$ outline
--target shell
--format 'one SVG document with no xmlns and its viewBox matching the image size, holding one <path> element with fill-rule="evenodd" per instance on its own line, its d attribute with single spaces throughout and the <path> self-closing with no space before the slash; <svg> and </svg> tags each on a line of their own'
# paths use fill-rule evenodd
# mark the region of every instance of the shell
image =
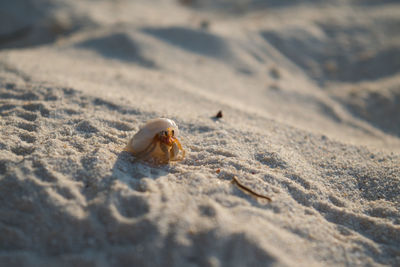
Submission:
<svg viewBox="0 0 400 267">
<path fill-rule="evenodd" d="M 170 127 L 174 129 L 175 136 L 177 137 L 179 134 L 178 126 L 176 124 L 173 120 L 165 118 L 158 118 L 147 121 L 131 139 L 128 144 L 126 148 L 129 152 L 133 153 L 134 155 L 143 151 L 149 146 L 153 139 L 156 134 Z"/>
</svg>

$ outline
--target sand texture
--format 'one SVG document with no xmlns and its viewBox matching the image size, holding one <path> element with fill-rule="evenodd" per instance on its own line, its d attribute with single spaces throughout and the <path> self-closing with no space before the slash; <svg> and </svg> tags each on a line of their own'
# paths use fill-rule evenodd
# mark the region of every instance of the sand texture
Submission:
<svg viewBox="0 0 400 267">
<path fill-rule="evenodd" d="M 400 5 L 398 1 L 346 0 L 318 1 L 260 0 L 124 1 L 95 1 L 25 0 L 0 2 L 0 266 L 293 266 L 400 266 Z M 144 164 L 122 149 L 145 121 L 158 117 L 172 118 L 177 124 L 186 154 L 185 160 L 160 166 Z M 233 179 L 260 195 L 270 197 L 272 201 L 256 197 L 239 188 Z M 214 117 L 220 109 L 224 115 L 218 119 Z"/>
</svg>

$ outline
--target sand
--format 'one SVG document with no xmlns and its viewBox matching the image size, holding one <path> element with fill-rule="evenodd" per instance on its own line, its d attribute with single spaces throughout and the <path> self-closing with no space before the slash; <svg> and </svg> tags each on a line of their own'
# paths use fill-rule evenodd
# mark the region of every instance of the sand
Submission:
<svg viewBox="0 0 400 267">
<path fill-rule="evenodd" d="M 238 1 L 96 1 L 27 0 L 0 2 L 0 266 L 398 266 L 400 262 L 400 6 L 396 1 Z M 177 123 L 187 156 L 183 161 L 155 167 L 137 160 L 122 149 L 143 123 L 156 117 L 169 117 Z M 271 202 L 245 192 L 232 182 L 233 177 L 254 192 L 272 198 Z M 221 119 L 213 118 L 220 109 L 224 115 Z"/>
</svg>

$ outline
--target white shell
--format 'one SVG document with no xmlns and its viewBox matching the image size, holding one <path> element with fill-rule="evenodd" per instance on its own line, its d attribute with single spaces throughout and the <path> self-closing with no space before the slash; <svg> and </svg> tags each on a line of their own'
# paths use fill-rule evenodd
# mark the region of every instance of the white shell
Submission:
<svg viewBox="0 0 400 267">
<path fill-rule="evenodd" d="M 174 121 L 170 119 L 164 118 L 156 118 L 158 119 L 153 119 L 146 122 L 133 137 L 132 137 L 127 146 L 127 150 L 134 154 L 139 153 L 145 150 L 149 146 L 153 139 L 156 134 L 170 127 L 174 129 L 174 135 L 177 137 L 179 133 L 178 127 Z"/>
</svg>

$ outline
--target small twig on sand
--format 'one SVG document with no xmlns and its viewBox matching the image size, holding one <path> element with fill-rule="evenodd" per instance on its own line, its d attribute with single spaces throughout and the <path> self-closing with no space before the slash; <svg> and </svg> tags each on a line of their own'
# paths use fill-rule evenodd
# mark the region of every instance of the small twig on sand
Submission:
<svg viewBox="0 0 400 267">
<path fill-rule="evenodd" d="M 240 189 L 254 196 L 265 199 L 271 202 L 273 200 L 270 197 L 259 194 L 255 192 L 246 186 L 244 185 L 240 182 L 239 181 L 236 176 L 233 176 L 232 181 L 232 183 L 236 184 Z"/>
</svg>

